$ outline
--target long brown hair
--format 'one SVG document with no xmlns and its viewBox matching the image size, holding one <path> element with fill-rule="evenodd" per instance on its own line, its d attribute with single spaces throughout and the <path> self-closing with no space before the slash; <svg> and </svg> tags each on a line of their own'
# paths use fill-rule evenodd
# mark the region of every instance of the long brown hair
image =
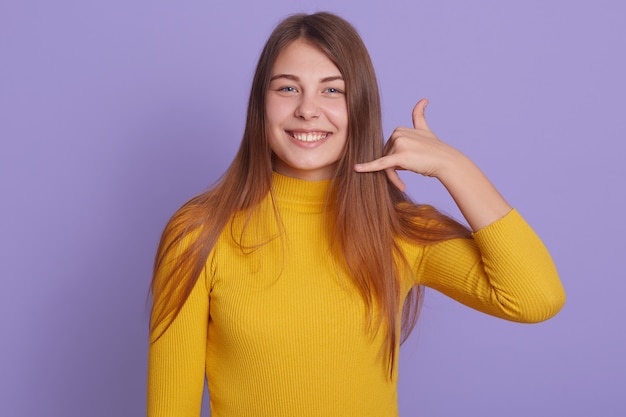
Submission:
<svg viewBox="0 0 626 417">
<path fill-rule="evenodd" d="M 158 339 L 180 311 L 205 266 L 209 254 L 220 235 L 235 213 L 253 209 L 271 192 L 272 154 L 266 135 L 265 116 L 265 99 L 273 65 L 279 53 L 294 40 L 302 39 L 318 47 L 336 65 L 345 81 L 349 125 L 347 143 L 334 177 L 330 191 L 335 204 L 329 206 L 327 215 L 333 231 L 336 247 L 366 305 L 372 332 L 384 329 L 386 337 L 383 349 L 388 360 L 390 376 L 395 362 L 397 341 L 406 337 L 415 324 L 421 290 L 418 286 L 412 289 L 401 313 L 400 275 L 407 272 L 407 266 L 397 242 L 401 238 L 428 245 L 449 238 L 470 236 L 468 229 L 430 206 L 414 204 L 390 183 L 383 172 L 357 173 L 352 169 L 356 163 L 370 161 L 383 155 L 384 150 L 379 93 L 373 65 L 366 48 L 356 30 L 342 18 L 329 13 L 318 13 L 310 15 L 294 15 L 282 21 L 271 34 L 260 56 L 252 84 L 243 139 L 234 160 L 226 172 L 214 187 L 190 200 L 176 212 L 164 230 L 156 256 L 152 283 L 153 301 L 151 324 L 152 341 Z"/>
</svg>

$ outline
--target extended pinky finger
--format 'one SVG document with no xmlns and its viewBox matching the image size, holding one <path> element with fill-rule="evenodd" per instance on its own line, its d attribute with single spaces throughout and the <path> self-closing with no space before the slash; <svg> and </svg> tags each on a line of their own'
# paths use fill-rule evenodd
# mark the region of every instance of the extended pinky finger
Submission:
<svg viewBox="0 0 626 417">
<path fill-rule="evenodd" d="M 404 192 L 406 186 L 395 169 L 392 168 L 384 169 L 387 176 L 390 181 L 399 191 Z"/>
</svg>

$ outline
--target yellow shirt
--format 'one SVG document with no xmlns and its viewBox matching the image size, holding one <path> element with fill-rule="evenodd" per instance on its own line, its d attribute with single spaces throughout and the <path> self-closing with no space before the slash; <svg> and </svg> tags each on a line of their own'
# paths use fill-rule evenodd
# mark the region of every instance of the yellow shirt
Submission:
<svg viewBox="0 0 626 417">
<path fill-rule="evenodd" d="M 329 181 L 309 182 L 274 174 L 273 185 L 275 200 L 283 226 L 282 232 L 275 224 L 273 208 L 268 198 L 242 234 L 243 218 L 237 215 L 225 229 L 209 257 L 205 270 L 179 315 L 162 337 L 149 347 L 148 416 L 199 416 L 205 375 L 208 380 L 212 417 L 320 417 L 397 417 L 397 379 L 390 379 L 380 350 L 384 331 L 374 336 L 367 331 L 366 310 L 362 299 L 329 250 L 329 234 L 324 225 L 324 207 Z M 408 260 L 414 267 L 416 281 L 403 280 L 404 295 L 415 283 L 432 287 L 473 308 L 505 319 L 523 322 L 543 321 L 556 314 L 563 304 L 565 296 L 551 257 L 539 239 L 514 209 L 507 216 L 475 233 L 473 239 L 455 239 L 429 246 L 400 242 Z M 238 242 L 248 246 L 243 252 Z"/>
</svg>

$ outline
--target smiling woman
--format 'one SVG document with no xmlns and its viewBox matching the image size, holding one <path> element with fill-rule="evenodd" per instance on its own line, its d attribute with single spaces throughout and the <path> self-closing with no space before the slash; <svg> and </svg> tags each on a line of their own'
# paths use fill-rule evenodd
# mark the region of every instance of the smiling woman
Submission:
<svg viewBox="0 0 626 417">
<path fill-rule="evenodd" d="M 345 83 L 338 68 L 332 62 L 319 48 L 308 42 L 301 40 L 296 40 L 281 51 L 273 66 L 271 80 L 266 100 L 267 135 L 269 143 L 274 155 L 274 170 L 287 176 L 307 180 L 325 180 L 333 177 L 339 160 L 344 150 L 347 137 L 348 119 L 345 95 Z"/>
<path fill-rule="evenodd" d="M 266 43 L 258 63 L 252 85 L 244 134 L 237 156 L 217 186 L 189 201 L 176 212 L 163 232 L 155 263 L 148 385 L 148 416 L 199 415 L 205 375 L 208 381 L 212 414 L 220 417 L 247 416 L 397 416 L 398 349 L 403 335 L 407 336 L 415 322 L 421 286 L 430 286 L 479 311 L 512 321 L 537 322 L 554 316 L 564 303 L 564 292 L 549 253 L 524 219 L 513 210 L 473 162 L 437 138 L 427 125 L 424 113 L 427 101 L 421 99 L 413 110 L 413 128 L 397 128 L 384 146 L 377 81 L 367 50 L 354 28 L 347 21 L 328 13 L 290 16 L 278 25 Z M 431 207 L 410 202 L 396 170 L 403 169 L 438 179 L 454 199 L 474 232 Z"/>
</svg>

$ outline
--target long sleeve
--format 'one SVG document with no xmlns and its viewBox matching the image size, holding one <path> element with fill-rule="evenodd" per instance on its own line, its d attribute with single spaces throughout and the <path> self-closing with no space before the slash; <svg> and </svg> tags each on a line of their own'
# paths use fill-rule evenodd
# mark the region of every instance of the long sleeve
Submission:
<svg viewBox="0 0 626 417">
<path fill-rule="evenodd" d="M 422 256 L 418 257 L 416 272 L 418 283 L 435 289 L 468 306 L 491 315 L 513 321 L 531 323 L 546 320 L 555 315 L 565 303 L 565 294 L 555 266 L 544 244 L 516 210 L 511 210 L 506 216 L 474 233 L 474 239 L 455 239 L 425 247 Z"/>
<path fill-rule="evenodd" d="M 148 362 L 147 411 L 148 417 L 175 416 L 179 417 L 194 416 L 200 416 L 204 384 L 209 305 L 209 297 L 207 284 L 203 273 L 197 282 L 194 288 L 179 314 L 162 336 L 150 344 Z"/>
</svg>

